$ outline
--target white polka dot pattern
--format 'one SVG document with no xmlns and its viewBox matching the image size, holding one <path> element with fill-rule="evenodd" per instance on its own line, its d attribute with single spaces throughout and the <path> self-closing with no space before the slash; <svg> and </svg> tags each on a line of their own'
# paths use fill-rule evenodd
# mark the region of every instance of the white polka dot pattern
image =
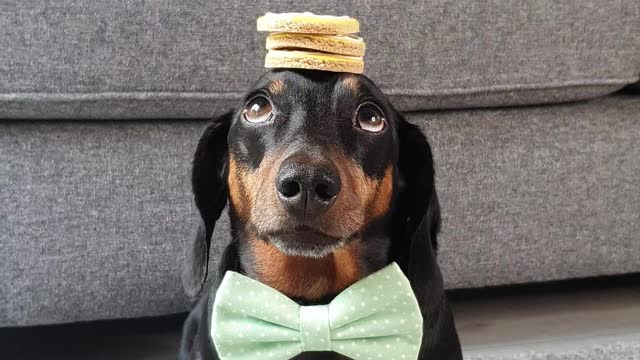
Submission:
<svg viewBox="0 0 640 360">
<path fill-rule="evenodd" d="M 337 296 L 329 305 L 311 306 L 301 306 L 277 291 L 259 282 L 234 272 L 227 272 L 217 292 L 212 311 L 211 336 L 221 360 L 289 359 L 304 351 L 334 351 L 355 359 L 416 359 L 422 341 L 422 317 L 415 297 L 408 281 L 396 263 L 392 264 L 357 282 Z"/>
</svg>

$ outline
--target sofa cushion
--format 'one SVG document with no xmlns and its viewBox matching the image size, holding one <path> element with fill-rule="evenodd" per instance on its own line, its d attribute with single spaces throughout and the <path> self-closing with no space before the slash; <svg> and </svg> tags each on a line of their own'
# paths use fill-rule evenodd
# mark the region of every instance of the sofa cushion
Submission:
<svg viewBox="0 0 640 360">
<path fill-rule="evenodd" d="M 0 121 L 0 300 L 0 326 L 28 325 L 112 318 L 149 316 L 183 311 L 188 307 L 180 279 L 185 253 L 199 221 L 190 190 L 191 159 L 196 143 L 207 122 L 189 121 Z M 640 123 L 640 96 L 608 97 L 581 104 L 499 110 L 446 111 L 412 114 L 409 119 L 421 125 L 432 142 L 443 218 L 439 260 L 447 288 L 473 287 L 635 272 L 639 272 L 640 194 L 636 188 L 640 172 Z M 212 261 L 216 261 L 229 240 L 228 218 L 224 216 L 214 234 Z"/>
<path fill-rule="evenodd" d="M 368 44 L 365 74 L 377 82 L 402 110 L 416 110 L 561 102 L 589 98 L 608 93 L 637 80 L 640 66 L 640 3 L 636 0 L 560 2 L 554 0 L 524 1 L 504 0 L 479 2 L 474 0 L 402 1 L 371 2 L 362 0 L 338 1 L 289 0 L 276 2 L 264 1 L 206 1 L 202 0 L 109 2 L 100 0 L 33 1 L 7 1 L 0 3 L 0 88 L 0 118 L 21 118 L 117 119 L 126 118 L 203 118 L 234 105 L 240 96 L 263 71 L 265 35 L 255 32 L 256 17 L 267 11 L 311 11 L 330 14 L 347 14 L 361 19 L 362 35 Z"/>
<path fill-rule="evenodd" d="M 513 109 L 479 110 L 416 114 L 408 118 L 421 124 L 432 145 L 436 163 L 437 183 L 443 214 L 440 261 L 448 287 L 461 288 L 513 284 L 640 272 L 640 264 L 637 260 L 640 249 L 640 193 L 637 180 L 640 176 L 640 97 L 631 95 L 617 95 L 590 101 L 586 103 Z"/>
</svg>

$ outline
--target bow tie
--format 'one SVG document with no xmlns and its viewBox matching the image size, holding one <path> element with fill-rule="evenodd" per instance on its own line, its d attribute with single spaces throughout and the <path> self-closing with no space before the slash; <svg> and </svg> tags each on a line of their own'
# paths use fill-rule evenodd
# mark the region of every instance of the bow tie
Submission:
<svg viewBox="0 0 640 360">
<path fill-rule="evenodd" d="M 220 360 L 289 359 L 305 351 L 334 351 L 354 359 L 417 359 L 422 339 L 422 316 L 408 279 L 404 275 L 397 264 L 392 264 L 357 282 L 342 292 L 329 305 L 301 306 L 276 290 L 259 282 L 234 272 L 227 272 L 216 294 L 212 309 L 211 334 Z"/>
</svg>

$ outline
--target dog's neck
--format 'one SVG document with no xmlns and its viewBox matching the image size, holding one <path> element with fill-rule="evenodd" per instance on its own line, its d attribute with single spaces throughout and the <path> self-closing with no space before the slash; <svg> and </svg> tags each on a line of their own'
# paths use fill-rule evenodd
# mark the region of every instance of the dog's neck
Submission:
<svg viewBox="0 0 640 360">
<path fill-rule="evenodd" d="M 302 304 L 316 304 L 328 302 L 339 293 L 354 283 L 386 265 L 387 259 L 373 257 L 368 255 L 362 239 L 354 240 L 343 247 L 322 258 L 315 258 L 299 256 L 291 256 L 283 253 L 272 244 L 258 238 L 250 231 L 243 231 L 244 236 L 238 240 L 238 251 L 241 270 L 244 274 L 273 288 Z"/>
</svg>

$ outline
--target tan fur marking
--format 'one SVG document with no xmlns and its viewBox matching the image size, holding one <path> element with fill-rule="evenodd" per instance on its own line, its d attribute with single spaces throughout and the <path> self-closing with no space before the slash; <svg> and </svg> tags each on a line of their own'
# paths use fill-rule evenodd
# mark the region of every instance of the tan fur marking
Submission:
<svg viewBox="0 0 640 360">
<path fill-rule="evenodd" d="M 283 80 L 279 79 L 274 79 L 269 83 L 269 87 L 268 87 L 271 94 L 278 95 L 282 94 L 284 92 L 285 84 Z"/>
<path fill-rule="evenodd" d="M 260 281 L 290 297 L 298 297 L 310 300 L 316 300 L 328 295 L 337 294 L 361 278 L 359 263 L 359 247 L 357 243 L 342 248 L 323 258 L 315 258 L 292 256 L 288 256 L 279 251 L 275 246 L 266 242 L 253 238 L 250 242 L 254 257 L 258 277 Z"/>
<path fill-rule="evenodd" d="M 357 166 L 339 151 L 333 149 L 329 155 L 338 169 L 342 184 L 341 190 L 335 203 L 328 210 L 325 214 L 325 222 L 331 224 L 331 229 L 342 236 L 352 235 L 354 231 L 358 231 L 365 225 L 365 215 L 366 201 L 363 197 L 361 183 L 360 179 L 364 179 L 364 175 Z"/>
<path fill-rule="evenodd" d="M 359 80 L 357 76 L 349 75 L 348 75 L 342 78 L 342 84 L 354 94 L 357 94 L 359 90 Z"/>
<path fill-rule="evenodd" d="M 368 209 L 368 218 L 378 218 L 386 214 L 390 206 L 393 188 L 393 175 L 392 168 L 390 165 L 385 171 L 383 178 L 378 182 L 377 187 L 374 193 L 370 195 Z"/>
<path fill-rule="evenodd" d="M 327 216 L 333 221 L 339 223 L 346 223 L 359 229 L 363 227 L 366 223 L 382 216 L 388 211 L 390 205 L 393 187 L 393 174 L 391 165 L 386 169 L 384 177 L 380 180 L 374 179 L 367 177 L 360 165 L 349 159 L 338 151 L 334 151 L 331 155 L 339 170 L 343 184 L 343 188 L 340 193 L 339 197 L 334 205 L 328 212 Z"/>
<path fill-rule="evenodd" d="M 237 214 L 246 221 L 250 219 L 252 212 L 258 201 L 265 201 L 273 208 L 279 205 L 274 197 L 268 199 L 260 198 L 266 191 L 262 191 L 269 181 L 273 182 L 275 177 L 271 172 L 276 168 L 275 163 L 279 163 L 279 161 L 270 157 L 265 157 L 258 168 L 252 171 L 244 166 L 238 164 L 235 160 L 233 154 L 229 154 L 229 174 L 228 181 L 230 202 Z"/>
<path fill-rule="evenodd" d="M 246 172 L 244 169 L 240 169 L 237 165 L 234 157 L 230 154 L 229 159 L 229 174 L 228 178 L 229 200 L 232 207 L 239 217 L 246 221 L 248 219 L 250 206 L 247 197 L 245 188 L 239 179 L 243 179 Z"/>
</svg>

